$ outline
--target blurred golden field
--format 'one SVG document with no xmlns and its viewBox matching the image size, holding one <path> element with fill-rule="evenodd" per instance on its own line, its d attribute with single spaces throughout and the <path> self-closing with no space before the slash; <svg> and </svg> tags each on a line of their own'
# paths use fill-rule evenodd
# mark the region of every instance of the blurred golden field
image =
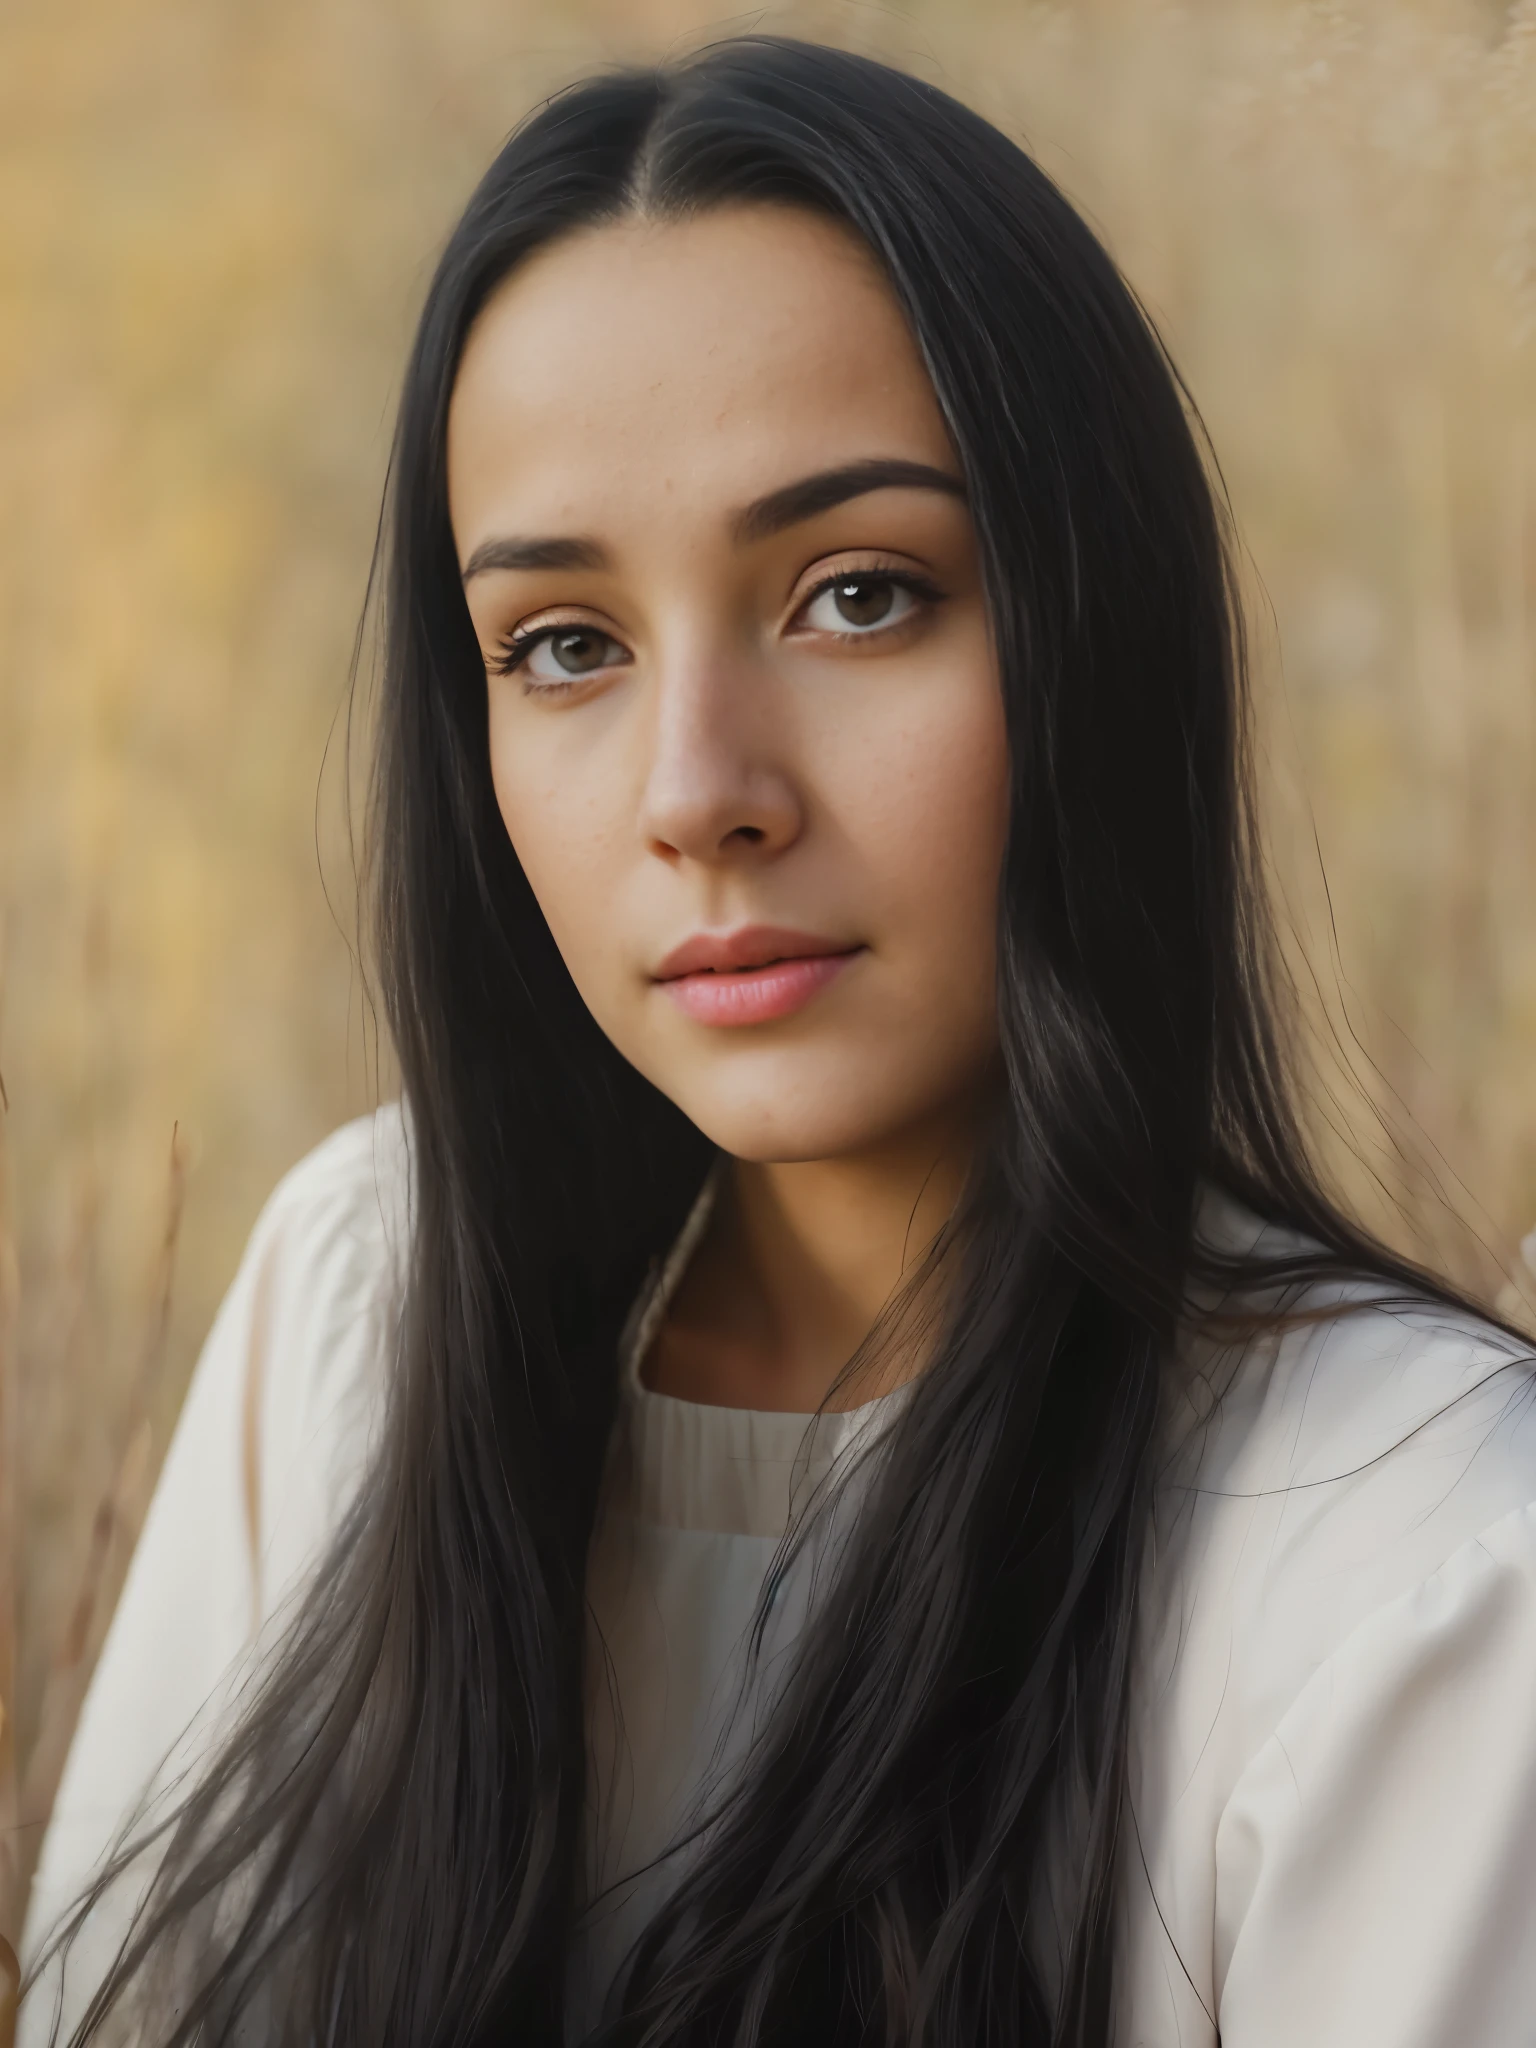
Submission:
<svg viewBox="0 0 1536 2048">
<path fill-rule="evenodd" d="M 15 1549 L 17 1665 L 0 1646 L 0 1805 L 19 1800 L 24 1863 L 54 1762 L 192 1361 L 261 1199 L 284 1168 L 381 1085 L 350 945 L 355 919 L 338 746 L 326 747 L 344 700 L 402 356 L 435 250 L 497 141 L 532 100 L 595 62 L 684 48 L 711 32 L 783 26 L 884 54 L 952 88 L 1028 143 L 1103 233 L 1167 335 L 1214 436 L 1248 559 L 1273 862 L 1319 1052 L 1318 1127 L 1341 1175 L 1377 1222 L 1490 1292 L 1515 1280 L 1536 1192 L 1536 0 L 1391 0 L 1326 7 L 1277 1 L 927 0 L 722 13 L 682 0 L 11 0 L 0 20 L 0 1061 L 14 1271 L 0 1263 L 0 1518 Z M 171 1284 L 164 1239 L 179 1200 Z"/>
</svg>

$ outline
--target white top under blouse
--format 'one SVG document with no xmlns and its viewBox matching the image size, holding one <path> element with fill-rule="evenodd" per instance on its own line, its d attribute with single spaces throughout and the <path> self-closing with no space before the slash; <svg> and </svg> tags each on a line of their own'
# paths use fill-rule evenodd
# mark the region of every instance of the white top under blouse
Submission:
<svg viewBox="0 0 1536 2048">
<path fill-rule="evenodd" d="M 1131 1823 L 1120 1906 L 1116 2048 L 1379 2048 L 1529 2048 L 1536 2043 L 1536 1406 L 1528 1363 L 1508 1338 L 1435 1308 L 1326 1312 L 1361 1288 L 1312 1289 L 1316 1320 L 1220 1356 L 1186 1357 L 1170 1390 L 1131 1706 Z M 385 1327 L 407 1235 L 409 1171 L 400 1111 L 388 1109 L 339 1131 L 287 1177 L 266 1207 L 203 1353 L 78 1729 L 40 1865 L 26 1939 L 29 1953 L 83 1884 L 146 1786 L 195 1761 L 233 1687 L 274 1639 L 364 1470 L 387 1358 Z M 786 1528 L 809 1496 L 877 1440 L 903 1396 L 821 1419 L 692 1405 L 643 1388 L 637 1366 L 691 1245 L 687 1233 L 631 1336 L 588 1587 L 599 1636 L 590 1674 L 589 1911 L 570 1951 L 571 2031 L 577 2039 L 680 1861 L 660 1854 L 730 1772 L 804 1618 L 817 1567 L 858 1505 L 858 1472 L 776 1598 L 746 1689 L 743 1639 Z M 109 1899 L 71 1955 L 64 2010 L 75 2013 L 121 1932 L 125 1903 Z M 22 2048 L 45 2040 L 58 1976 L 23 2004 Z M 1257 1239 L 1262 1226 L 1218 1204 L 1210 1228 Z"/>
</svg>

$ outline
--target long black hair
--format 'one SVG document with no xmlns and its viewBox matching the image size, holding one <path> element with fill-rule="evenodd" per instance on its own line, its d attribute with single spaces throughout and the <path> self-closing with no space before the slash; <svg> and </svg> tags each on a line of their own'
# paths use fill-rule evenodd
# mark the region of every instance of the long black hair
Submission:
<svg viewBox="0 0 1536 2048">
<path fill-rule="evenodd" d="M 371 1474 L 253 1706 L 154 1847 L 157 1869 L 129 1942 L 76 2039 L 134 2008 L 144 2041 L 443 2048 L 559 2042 L 583 1800 L 584 1568 L 616 1393 L 616 1335 L 649 1261 L 668 1246 L 707 1168 L 704 1139 L 611 1048 L 579 1000 L 501 825 L 489 774 L 484 669 L 462 593 L 446 491 L 445 426 L 461 350 L 486 297 L 533 251 L 585 224 L 752 202 L 813 209 L 868 245 L 909 322 L 954 443 L 979 539 L 1008 725 L 1012 815 L 998 905 L 1000 1092 L 950 1239 L 958 1272 L 928 1364 L 883 1448 L 855 1530 L 744 1772 L 639 1948 L 606 2039 L 615 2044 L 1092 2044 L 1108 2042 L 1116 1867 L 1124 1849 L 1127 1683 L 1160 1388 L 1213 1261 L 1195 1231 L 1201 1189 L 1215 1184 L 1316 1247 L 1281 1271 L 1227 1260 L 1223 1288 L 1346 1266 L 1406 1289 L 1431 1285 L 1356 1232 L 1319 1188 L 1291 1104 L 1249 790 L 1242 641 L 1222 506 L 1185 392 L 1153 328 L 1095 236 L 1026 153 L 940 90 L 858 56 L 754 37 L 720 44 L 675 67 L 607 75 L 556 96 L 513 134 L 471 200 L 432 280 L 403 391 L 384 533 L 385 647 L 374 825 L 378 969 L 409 1105 L 415 1205 L 386 1424 Z"/>
</svg>

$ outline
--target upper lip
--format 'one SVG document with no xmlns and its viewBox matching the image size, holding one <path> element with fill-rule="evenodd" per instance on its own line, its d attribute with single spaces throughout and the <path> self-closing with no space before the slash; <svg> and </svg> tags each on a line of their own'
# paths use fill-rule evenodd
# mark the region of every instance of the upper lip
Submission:
<svg viewBox="0 0 1536 2048">
<path fill-rule="evenodd" d="M 731 972 L 763 967 L 780 960 L 833 955 L 857 950 L 857 942 L 824 937 L 787 928 L 755 925 L 721 933 L 703 932 L 691 937 L 668 954 L 654 972 L 656 981 L 665 981 L 700 972 Z"/>
</svg>

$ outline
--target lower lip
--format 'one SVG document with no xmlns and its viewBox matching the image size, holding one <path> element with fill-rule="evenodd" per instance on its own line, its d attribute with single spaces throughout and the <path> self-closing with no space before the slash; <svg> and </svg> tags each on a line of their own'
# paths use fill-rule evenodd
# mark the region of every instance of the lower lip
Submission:
<svg viewBox="0 0 1536 2048">
<path fill-rule="evenodd" d="M 714 1026 L 739 1026 L 775 1021 L 796 1014 L 841 973 L 860 949 L 844 953 L 783 959 L 757 969 L 734 972 L 702 972 L 676 977 L 661 984 L 674 1003 L 695 1021 Z"/>
</svg>

